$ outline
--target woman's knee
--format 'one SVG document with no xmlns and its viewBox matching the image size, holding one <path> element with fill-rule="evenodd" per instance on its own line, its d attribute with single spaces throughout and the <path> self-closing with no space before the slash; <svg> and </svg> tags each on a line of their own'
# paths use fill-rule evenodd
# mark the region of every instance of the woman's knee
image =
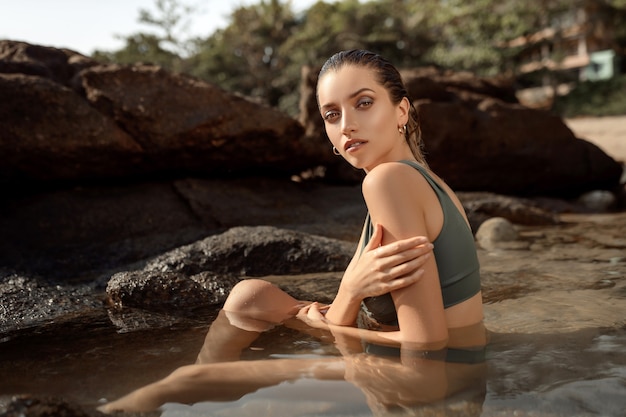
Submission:
<svg viewBox="0 0 626 417">
<path fill-rule="evenodd" d="M 295 299 L 276 286 L 269 282 L 259 279 L 245 279 L 236 284 L 229 295 L 224 305 L 223 309 L 231 312 L 253 314 L 257 312 L 285 312 L 293 309 L 297 302 Z"/>
<path fill-rule="evenodd" d="M 267 291 L 266 286 L 271 285 L 269 282 L 257 279 L 246 279 L 237 283 L 233 288 L 227 298 L 224 305 L 224 309 L 230 311 L 238 312 L 249 308 L 256 303 L 261 295 Z"/>
</svg>

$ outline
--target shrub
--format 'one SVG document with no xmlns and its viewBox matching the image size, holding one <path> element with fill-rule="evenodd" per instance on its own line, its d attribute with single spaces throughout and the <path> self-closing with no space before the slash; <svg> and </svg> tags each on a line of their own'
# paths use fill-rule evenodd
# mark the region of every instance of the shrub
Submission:
<svg viewBox="0 0 626 417">
<path fill-rule="evenodd" d="M 598 81 L 588 81 L 579 83 L 570 93 L 565 96 L 558 97 L 554 104 L 554 111 L 563 117 L 567 118 L 579 116 L 599 116 L 622 115 L 626 114 L 626 75 L 620 75 L 608 80 Z"/>
</svg>

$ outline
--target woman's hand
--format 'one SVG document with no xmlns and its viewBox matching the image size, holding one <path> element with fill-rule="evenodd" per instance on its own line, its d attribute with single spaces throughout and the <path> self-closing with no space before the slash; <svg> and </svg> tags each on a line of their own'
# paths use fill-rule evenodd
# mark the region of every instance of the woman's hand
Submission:
<svg viewBox="0 0 626 417">
<path fill-rule="evenodd" d="M 382 247 L 383 231 L 382 226 L 376 224 L 372 238 L 352 268 L 348 270 L 342 279 L 341 289 L 349 294 L 351 299 L 360 301 L 367 297 L 378 296 L 410 285 L 418 281 L 423 273 L 422 267 L 431 255 L 433 246 L 426 237 L 420 236 L 397 241 Z"/>
<path fill-rule="evenodd" d="M 324 316 L 329 307 L 329 306 L 314 302 L 301 308 L 297 314 L 297 318 L 311 327 L 320 329 L 329 330 L 328 322 Z"/>
</svg>

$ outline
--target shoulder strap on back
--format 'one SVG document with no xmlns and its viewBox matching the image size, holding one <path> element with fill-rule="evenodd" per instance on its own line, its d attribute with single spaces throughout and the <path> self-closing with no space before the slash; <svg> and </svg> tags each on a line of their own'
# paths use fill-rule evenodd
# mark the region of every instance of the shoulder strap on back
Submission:
<svg viewBox="0 0 626 417">
<path fill-rule="evenodd" d="M 443 189 L 431 176 L 426 168 L 414 161 L 408 160 L 402 160 L 398 162 L 400 162 L 408 165 L 418 170 L 424 177 L 428 181 L 431 186 L 437 193 L 442 192 L 447 195 Z"/>
</svg>

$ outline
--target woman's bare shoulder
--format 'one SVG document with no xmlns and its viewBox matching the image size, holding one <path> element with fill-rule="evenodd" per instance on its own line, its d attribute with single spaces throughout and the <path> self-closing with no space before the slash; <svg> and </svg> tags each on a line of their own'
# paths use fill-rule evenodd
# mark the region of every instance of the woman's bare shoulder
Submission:
<svg viewBox="0 0 626 417">
<path fill-rule="evenodd" d="M 424 177 L 414 168 L 406 164 L 399 162 L 387 162 L 378 165 L 366 174 L 362 184 L 363 193 L 391 192 L 397 189 L 399 191 L 409 186 L 413 187 L 428 186 L 428 184 Z"/>
</svg>

